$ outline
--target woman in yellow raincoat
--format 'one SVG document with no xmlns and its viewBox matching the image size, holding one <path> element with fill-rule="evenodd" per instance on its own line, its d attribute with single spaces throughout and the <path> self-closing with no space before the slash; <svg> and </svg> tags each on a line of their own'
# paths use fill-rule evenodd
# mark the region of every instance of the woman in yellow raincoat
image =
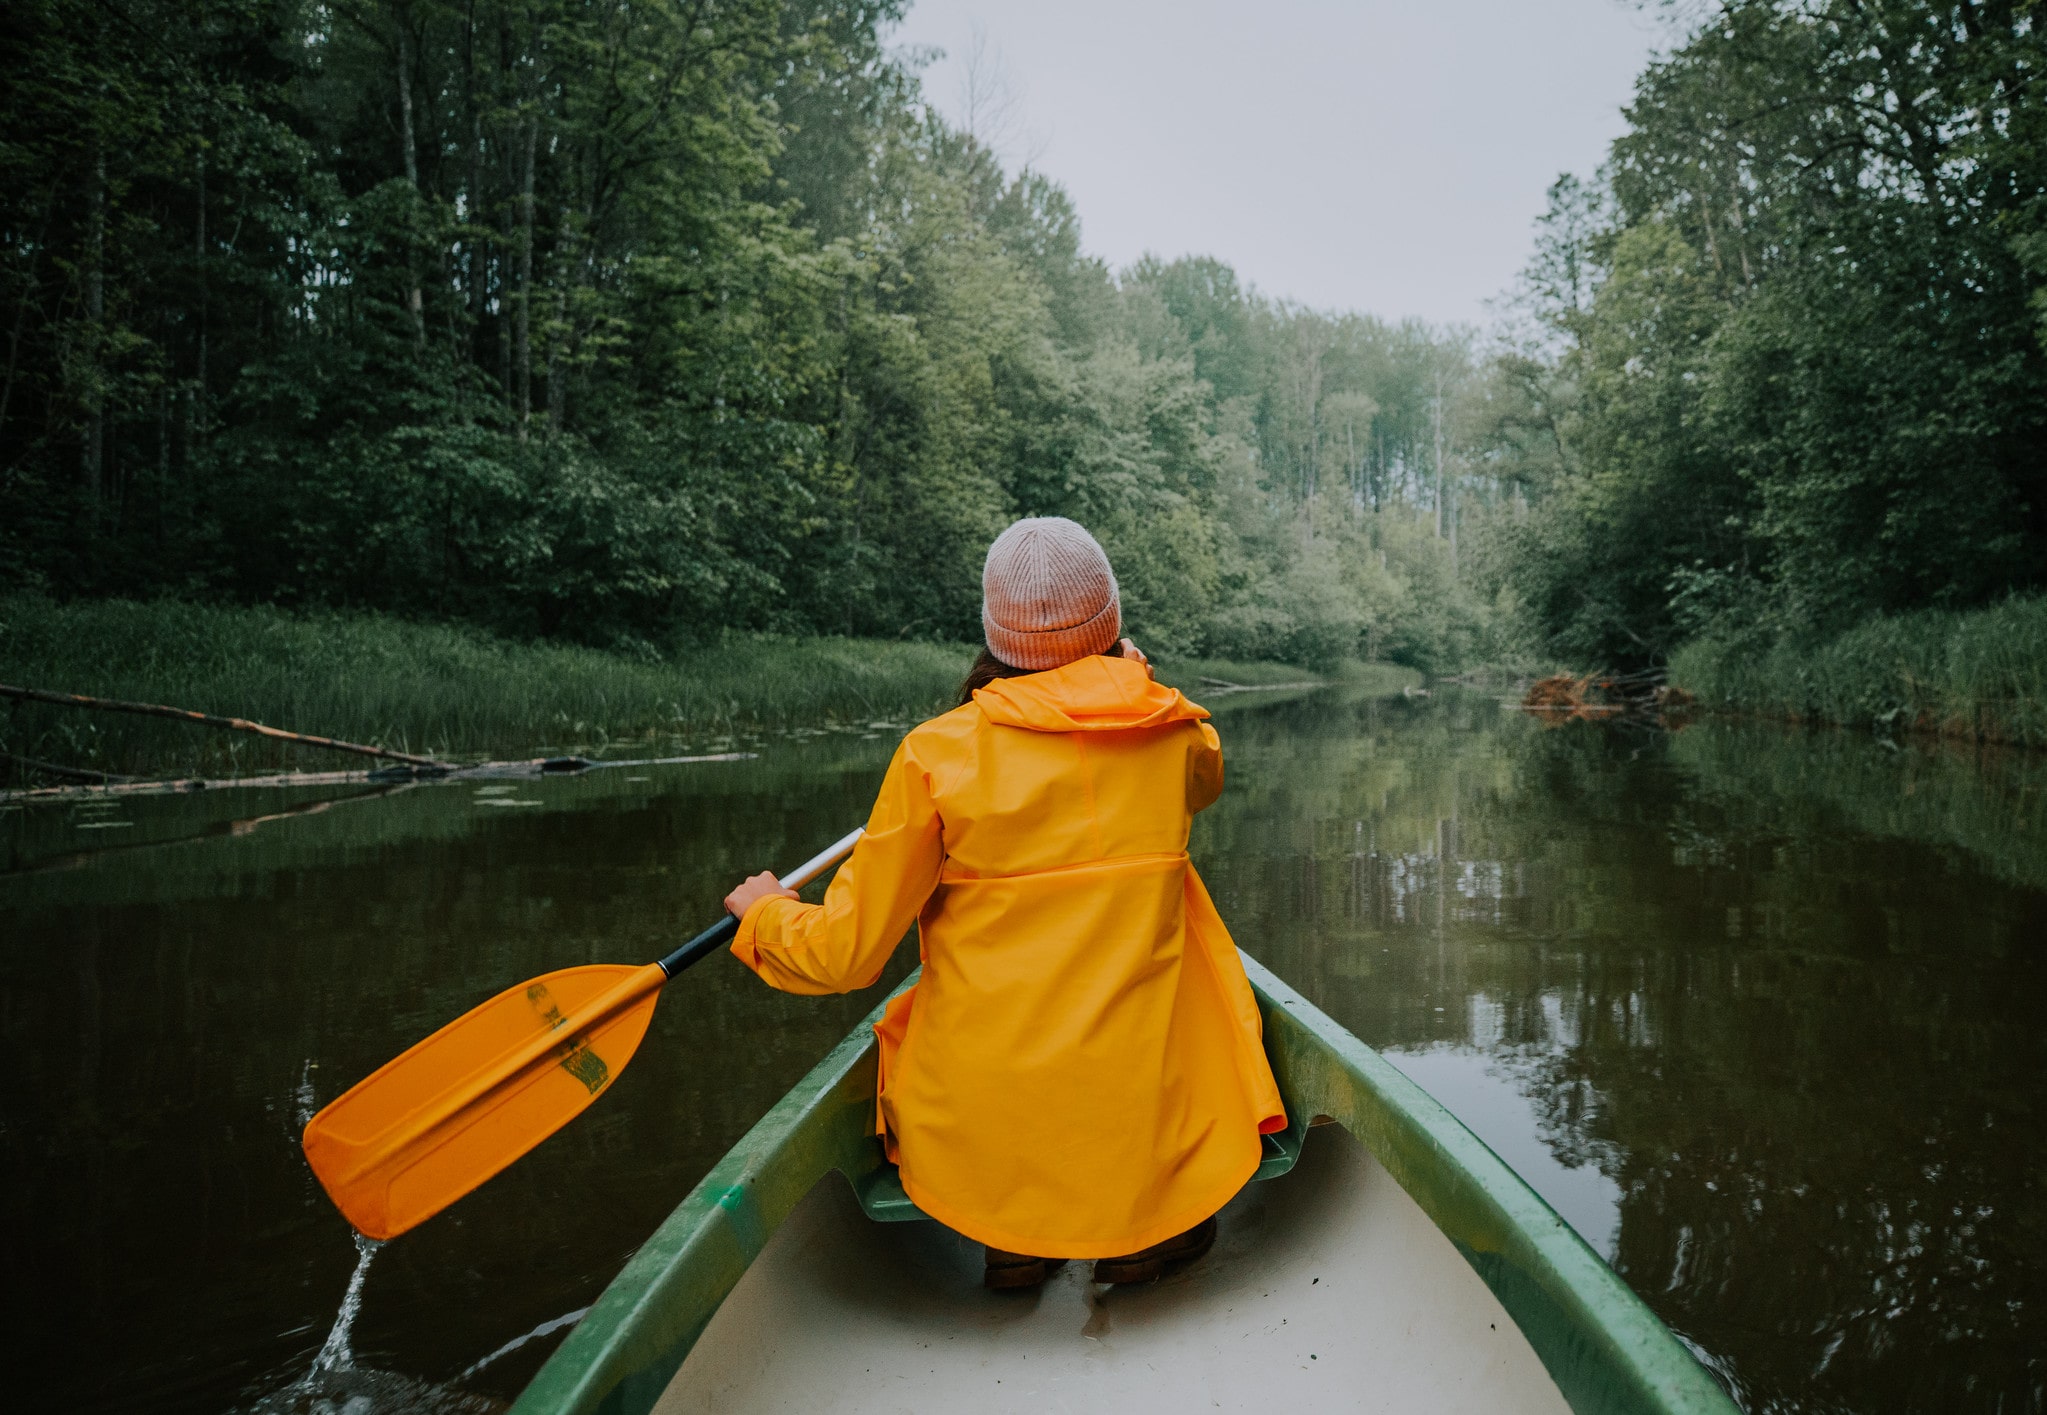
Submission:
<svg viewBox="0 0 2047 1415">
<path fill-rule="evenodd" d="M 1191 819 L 1222 790 L 1221 748 L 1206 711 L 1160 683 L 1121 631 L 1117 587 L 1105 554 L 1084 528 L 1060 517 L 1017 521 L 991 547 L 984 572 L 985 652 L 969 677 L 962 706 L 914 729 L 896 751 L 861 841 L 818 905 L 803 904 L 765 872 L 746 881 L 726 901 L 741 921 L 732 952 L 775 988 L 809 995 L 871 986 L 914 919 L 924 972 L 876 1025 L 882 1054 L 878 1125 L 908 1194 L 926 1213 L 987 1246 L 990 1286 L 1034 1287 L 1063 1259 L 1096 1259 L 1096 1281 L 1144 1281 L 1213 1243 L 1213 1215 L 1251 1176 L 1261 1157 L 1260 1133 L 1284 1128 L 1281 1102 L 1262 1049 L 1258 1010 L 1234 946 L 1185 852 Z"/>
</svg>

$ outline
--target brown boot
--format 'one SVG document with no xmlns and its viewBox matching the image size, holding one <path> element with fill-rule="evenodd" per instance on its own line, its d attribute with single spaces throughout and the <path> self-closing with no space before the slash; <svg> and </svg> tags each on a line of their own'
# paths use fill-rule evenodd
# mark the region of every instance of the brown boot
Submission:
<svg viewBox="0 0 2047 1415">
<path fill-rule="evenodd" d="M 1052 1274 L 1064 1266 L 1065 1259 L 1052 1259 L 1011 1252 L 992 1247 L 984 1247 L 984 1286 L 994 1290 L 1027 1290 L 1042 1286 Z"/>
<path fill-rule="evenodd" d="M 1173 1238 L 1131 1254 L 1097 1260 L 1093 1272 L 1093 1280 L 1098 1283 L 1124 1284 L 1154 1281 L 1160 1277 L 1169 1265 L 1187 1262 L 1202 1256 L 1212 1247 L 1217 1235 L 1216 1219 L 1211 1217 Z"/>
</svg>

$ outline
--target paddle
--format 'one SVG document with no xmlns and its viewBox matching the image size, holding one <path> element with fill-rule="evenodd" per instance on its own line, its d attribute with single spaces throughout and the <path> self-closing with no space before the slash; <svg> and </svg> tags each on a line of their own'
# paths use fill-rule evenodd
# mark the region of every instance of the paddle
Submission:
<svg viewBox="0 0 2047 1415">
<path fill-rule="evenodd" d="M 322 1109 L 305 1127 L 301 1143 L 311 1167 L 337 1208 L 363 1235 L 387 1240 L 421 1223 L 496 1175 L 584 1110 L 629 1061 L 648 1027 L 662 985 L 733 938 L 739 921 L 729 914 L 657 962 L 640 965 L 589 965 L 551 972 L 499 994 L 408 1049 Z M 858 828 L 780 880 L 784 888 L 799 889 L 848 855 L 864 832 Z"/>
</svg>

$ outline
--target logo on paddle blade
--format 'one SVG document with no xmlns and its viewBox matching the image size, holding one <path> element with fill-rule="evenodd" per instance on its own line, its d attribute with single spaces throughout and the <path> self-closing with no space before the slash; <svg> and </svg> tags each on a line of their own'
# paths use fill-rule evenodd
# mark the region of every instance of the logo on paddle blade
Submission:
<svg viewBox="0 0 2047 1415">
<path fill-rule="evenodd" d="M 589 1046 L 587 1038 L 575 1037 L 554 1049 L 559 1065 L 594 1095 L 609 1081 L 609 1068 L 605 1061 Z M 536 982 L 527 987 L 527 997 L 535 1011 L 551 1030 L 562 1026 L 565 1019 L 544 983 Z"/>
</svg>

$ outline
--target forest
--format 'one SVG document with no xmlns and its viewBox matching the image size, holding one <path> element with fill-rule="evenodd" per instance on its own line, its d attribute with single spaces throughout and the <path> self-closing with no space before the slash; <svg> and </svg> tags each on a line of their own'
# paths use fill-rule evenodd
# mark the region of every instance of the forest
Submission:
<svg viewBox="0 0 2047 1415">
<path fill-rule="evenodd" d="M 2037 585 L 2047 544 L 2047 175 L 2038 12 L 2030 3 L 1735 0 L 1685 11 L 1676 42 L 1644 72 L 1606 166 L 1556 182 L 1526 274 L 1486 331 L 1312 309 L 1252 288 L 1219 259 L 1154 257 L 1117 271 L 1088 254 L 1068 195 L 937 111 L 891 36 L 902 0 L 347 0 L 17 0 L 0 21 L 0 309 L 8 335 L 0 400 L 0 593 L 56 601 L 112 597 L 374 612 L 661 656 L 734 630 L 958 641 L 976 638 L 981 550 L 1011 516 L 1066 513 L 1096 529 L 1118 566 L 1131 631 L 1162 652 L 1327 665 L 1362 656 L 1448 673 L 1484 664 L 1655 665 L 1688 641 L 1831 634 L 1880 615 L 1989 606 Z"/>
<path fill-rule="evenodd" d="M 1531 514 L 1506 529 L 1496 571 L 1514 585 L 1553 654 L 1585 663 L 1656 660 L 1689 639 L 1809 639 L 1837 634 L 1874 616 L 1972 609 L 2039 586 L 2047 538 L 2047 108 L 2040 89 L 2047 46 L 2037 5 L 1909 0 L 1730 0 L 1703 8 L 1685 42 L 1646 70 L 1604 171 L 1556 183 L 1504 347 L 1492 363 L 1501 412 L 1482 432 L 1492 473 L 1526 488 Z"/>
</svg>

